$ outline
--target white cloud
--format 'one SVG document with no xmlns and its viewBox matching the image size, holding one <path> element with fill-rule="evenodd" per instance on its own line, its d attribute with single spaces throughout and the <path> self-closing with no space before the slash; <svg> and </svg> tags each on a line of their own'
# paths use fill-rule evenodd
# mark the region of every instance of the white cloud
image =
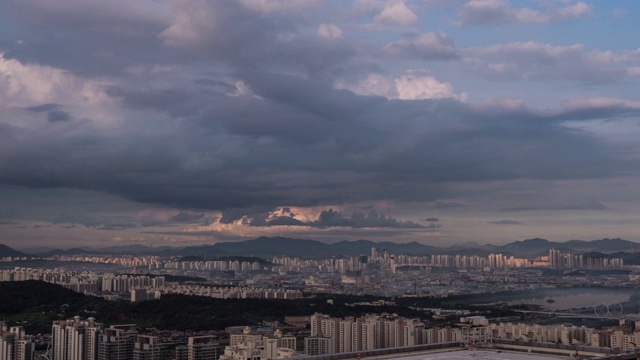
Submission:
<svg viewBox="0 0 640 360">
<path fill-rule="evenodd" d="M 375 22 L 383 24 L 392 25 L 407 26 L 415 24 L 417 21 L 417 17 L 415 13 L 405 5 L 403 1 L 394 1 L 388 5 L 374 18 Z"/>
<path fill-rule="evenodd" d="M 182 46 L 203 45 L 206 41 L 208 35 L 215 32 L 217 25 L 217 17 L 214 11 L 208 2 L 204 1 L 177 0 L 172 3 L 174 10 L 175 16 L 170 26 L 158 35 L 166 46 Z"/>
<path fill-rule="evenodd" d="M 583 44 L 563 45 L 555 45 L 533 41 L 499 44 L 483 48 L 471 48 L 463 50 L 465 64 L 469 67 L 470 72 L 474 74 L 489 77 L 512 79 L 541 80 L 552 80 L 562 79 L 576 81 L 606 81 L 625 76 L 638 74 L 637 65 L 640 60 L 640 50 L 607 51 L 595 50 L 587 51 Z"/>
<path fill-rule="evenodd" d="M 343 37 L 343 33 L 341 29 L 337 26 L 333 24 L 320 24 L 317 31 L 318 36 L 325 39 L 342 39 Z"/>
<path fill-rule="evenodd" d="M 0 107 L 4 108 L 25 107 L 39 105 L 46 103 L 54 103 L 65 104 L 72 103 L 89 105 L 103 100 L 105 96 L 99 83 L 92 81 L 88 81 L 53 67 L 33 64 L 24 64 L 14 59 L 8 59 L 0 52 Z"/>
<path fill-rule="evenodd" d="M 365 78 L 354 84 L 349 84 L 342 82 L 338 82 L 336 85 L 337 88 L 349 90 L 359 95 L 371 96 L 371 95 L 389 98 L 397 98 L 397 90 L 395 89 L 395 85 L 392 78 L 375 73 L 371 73 Z"/>
<path fill-rule="evenodd" d="M 438 81 L 435 77 L 427 74 L 422 74 L 421 71 L 407 71 L 406 73 L 398 77 L 393 78 L 374 73 L 361 80 L 354 84 L 348 84 L 341 82 L 336 84 L 336 88 L 348 89 L 359 95 L 372 95 L 384 97 L 390 99 L 413 100 L 454 98 L 464 100 L 465 94 L 458 95 L 454 91 L 453 87 L 450 83 Z"/>
<path fill-rule="evenodd" d="M 457 52 L 452 38 L 446 34 L 441 32 L 435 32 L 429 31 L 410 38 L 398 40 L 385 45 L 384 50 L 389 53 L 396 56 L 402 56 L 427 60 L 438 59 L 450 59 L 457 56 Z"/>
<path fill-rule="evenodd" d="M 565 110 L 573 111 L 577 110 L 594 109 L 617 108 L 625 110 L 640 110 L 640 101 L 628 101 L 614 98 L 596 97 L 598 98 L 577 99 L 564 102 L 564 106 Z"/>
<path fill-rule="evenodd" d="M 508 0 L 470 0 L 458 9 L 458 17 L 462 26 L 475 26 L 499 23 L 536 24 L 543 24 L 574 19 L 587 15 L 592 11 L 592 6 L 584 2 L 580 2 L 559 8 L 553 7 L 548 7 L 543 11 L 526 7 L 518 8 L 513 8 Z"/>
<path fill-rule="evenodd" d="M 406 100 L 430 99 L 459 98 L 453 91 L 453 87 L 450 83 L 440 82 L 432 76 L 417 76 L 412 74 L 408 74 L 395 79 L 394 81 L 398 94 L 398 98 Z"/>
<path fill-rule="evenodd" d="M 559 20 L 570 19 L 578 18 L 590 14 L 592 9 L 592 6 L 583 2 L 578 2 L 578 3 L 562 8 L 554 9 L 552 12 L 552 17 Z"/>
</svg>

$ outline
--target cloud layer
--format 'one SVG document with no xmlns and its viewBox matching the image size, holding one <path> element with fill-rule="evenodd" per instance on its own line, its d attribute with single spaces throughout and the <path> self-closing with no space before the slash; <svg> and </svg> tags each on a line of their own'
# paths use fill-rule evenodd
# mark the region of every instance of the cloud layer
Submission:
<svg viewBox="0 0 640 360">
<path fill-rule="evenodd" d="M 25 223 L 72 226 L 104 231 L 143 231 L 147 234 L 178 234 L 176 238 L 158 237 L 159 241 L 203 241 L 252 236 L 259 230 L 318 236 L 334 241 L 352 230 L 351 236 L 376 236 L 462 238 L 466 217 L 503 220 L 471 222 L 480 226 L 541 224 L 521 216 L 511 216 L 502 212 L 571 209 L 602 210 L 626 208 L 623 200 L 608 192 L 581 192 L 560 197 L 554 191 L 576 182 L 595 184 L 618 180 L 632 184 L 638 179 L 638 147 L 613 133 L 636 134 L 640 106 L 632 94 L 640 71 L 640 52 L 631 40 L 607 47 L 581 35 L 555 42 L 544 34 L 568 23 L 586 23 L 600 9 L 591 3 L 577 2 L 519 7 L 501 0 L 475 0 L 458 3 L 383 1 L 326 4 L 313 1 L 205 1 L 193 0 L 124 2 L 27 0 L 16 3 L 0 17 L 8 30 L 0 38 L 0 184 L 23 193 L 64 190 L 108 195 L 104 202 L 124 201 L 136 209 L 119 216 L 82 204 L 82 197 L 72 197 L 82 211 L 57 218 L 47 214 L 19 212 L 19 198 L 5 204 L 3 228 Z M 478 40 L 475 31 L 490 33 L 501 26 L 515 35 Z M 77 237 L 107 236 L 69 228 Z M 131 238 L 148 239 L 150 235 L 132 233 Z M 40 206 L 55 208 L 59 199 Z M 32 233 L 18 231 L 16 236 L 27 237 Z"/>
</svg>

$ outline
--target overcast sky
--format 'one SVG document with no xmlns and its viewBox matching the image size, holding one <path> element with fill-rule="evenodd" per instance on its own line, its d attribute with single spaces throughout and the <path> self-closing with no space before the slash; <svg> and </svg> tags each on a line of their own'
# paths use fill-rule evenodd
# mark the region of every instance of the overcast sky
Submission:
<svg viewBox="0 0 640 360">
<path fill-rule="evenodd" d="M 443 245 L 471 242 L 498 244 L 535 237 L 558 241 L 612 237 L 640 241 L 640 43 L 640 1 L 506 0 L 387 0 L 336 1 L 322 0 L 157 1 L 143 0 L 0 0 L 0 242 L 16 248 L 106 246 L 132 244 L 184 246 L 279 235 L 328 241 L 366 239 Z"/>
</svg>

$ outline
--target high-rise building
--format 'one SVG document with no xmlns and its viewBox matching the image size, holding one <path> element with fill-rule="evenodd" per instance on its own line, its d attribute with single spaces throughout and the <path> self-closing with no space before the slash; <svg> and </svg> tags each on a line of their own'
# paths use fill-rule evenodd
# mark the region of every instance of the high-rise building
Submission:
<svg viewBox="0 0 640 360">
<path fill-rule="evenodd" d="M 133 356 L 133 360 L 162 360 L 163 356 L 163 349 L 162 345 L 159 341 L 158 337 L 152 336 L 142 335 L 138 335 L 134 344 Z"/>
<path fill-rule="evenodd" d="M 222 348 L 218 341 L 216 336 L 196 336 L 194 337 L 189 337 L 188 342 L 187 348 L 188 356 L 188 360 L 218 360 L 222 352 Z"/>
<path fill-rule="evenodd" d="M 320 336 L 313 336 L 305 338 L 305 355 L 320 355 L 331 354 L 335 353 L 335 338 L 329 337 L 318 335 Z"/>
<path fill-rule="evenodd" d="M 185 345 L 180 345 L 176 347 L 175 352 L 175 360 L 188 360 L 188 347 Z"/>
<path fill-rule="evenodd" d="M 75 316 L 73 319 L 54 321 L 52 328 L 52 338 L 51 343 L 52 345 L 51 360 L 97 360 L 98 344 L 101 325 L 92 318 L 83 321 L 79 316 Z"/>
<path fill-rule="evenodd" d="M 20 326 L 12 327 L 7 331 L 3 323 L 0 327 L 0 360 L 33 360 L 35 346 L 30 337 L 25 335 L 24 329 Z"/>
<path fill-rule="evenodd" d="M 264 335 L 252 333 L 251 328 L 245 327 L 241 334 L 231 334 L 230 339 L 230 345 L 225 347 L 224 352 L 220 357 L 221 360 L 266 360 L 287 358 L 295 355 L 296 345 L 296 336 L 283 336 L 282 332 L 278 329 L 271 335 Z"/>
<path fill-rule="evenodd" d="M 246 326 L 241 333 L 230 334 L 230 346 L 236 346 L 240 343 L 245 343 L 249 342 L 262 341 L 262 335 L 258 334 L 253 334 L 250 327 Z"/>
<path fill-rule="evenodd" d="M 561 251 L 556 249 L 550 249 L 549 252 L 549 260 L 550 268 L 553 269 L 560 269 L 564 267 L 564 259 L 563 255 Z"/>
<path fill-rule="evenodd" d="M 98 351 L 98 360 L 132 360 L 134 351 L 137 332 L 135 324 L 127 324 L 125 325 L 113 325 L 105 329 L 100 337 L 100 341 Z"/>
</svg>

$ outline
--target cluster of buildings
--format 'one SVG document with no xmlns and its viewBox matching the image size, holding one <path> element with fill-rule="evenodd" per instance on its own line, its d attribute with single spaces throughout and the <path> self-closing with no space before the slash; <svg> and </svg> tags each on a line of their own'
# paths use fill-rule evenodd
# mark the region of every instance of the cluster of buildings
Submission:
<svg viewBox="0 0 640 360">
<path fill-rule="evenodd" d="M 468 255 L 450 255 L 444 254 L 425 256 L 415 256 L 390 254 L 385 250 L 381 255 L 379 249 L 374 247 L 371 256 L 352 256 L 348 258 L 336 259 L 303 259 L 296 257 L 273 257 L 272 262 L 281 271 L 309 272 L 322 273 L 343 273 L 358 271 L 372 268 L 385 269 L 395 273 L 407 267 L 419 268 L 430 267 L 465 269 L 501 270 L 527 268 L 546 268 L 619 269 L 624 265 L 622 258 L 609 258 L 595 255 L 591 256 L 587 255 L 564 254 L 554 249 L 550 250 L 548 259 L 545 255 L 534 259 L 520 258 L 498 254 L 490 254 L 486 256 Z"/>
<path fill-rule="evenodd" d="M 135 324 L 115 325 L 105 328 L 93 318 L 83 319 L 77 316 L 72 319 L 53 321 L 50 344 L 46 353 L 42 355 L 49 360 L 162 360 L 166 358 L 165 346 L 157 336 L 139 334 Z M 278 329 L 268 335 L 255 333 L 246 326 L 241 333 L 231 333 L 227 347 L 214 335 L 190 336 L 185 345 L 175 346 L 175 360 L 245 360 L 282 359 L 296 355 L 296 336 L 284 336 Z M 35 347 L 31 336 L 26 335 L 22 327 L 18 326 L 8 329 L 0 322 L 0 360 L 35 360 Z"/>
<path fill-rule="evenodd" d="M 554 269 L 571 269 L 575 268 L 586 269 L 619 269 L 623 267 L 624 263 L 623 259 L 619 258 L 608 258 L 600 255 L 596 256 L 588 256 L 569 253 L 564 253 L 557 249 L 549 249 L 549 268 Z"/>
<path fill-rule="evenodd" d="M 171 284 L 159 288 L 159 291 L 165 294 L 169 293 L 209 297 L 221 299 L 245 299 L 249 298 L 268 299 L 282 299 L 286 300 L 301 299 L 303 296 L 303 292 L 299 290 L 262 288 L 256 287 L 216 287 L 196 285 L 180 284 Z"/>
<path fill-rule="evenodd" d="M 600 330 L 583 326 L 551 325 L 544 326 L 524 324 L 501 323 L 499 324 L 491 324 L 491 332 L 493 338 L 522 340 L 526 341 L 547 342 L 568 345 L 584 345 L 589 346 L 628 350 L 635 350 L 640 342 L 640 331 L 637 331 L 627 326 L 622 326 L 606 327 Z"/>
<path fill-rule="evenodd" d="M 69 262 L 86 262 L 98 264 L 103 264 L 116 265 L 126 267 L 149 267 L 161 262 L 161 257 L 153 255 L 135 256 L 137 255 L 55 255 L 50 257 L 44 258 L 46 259 Z"/>
<path fill-rule="evenodd" d="M 153 277 L 142 275 L 117 275 L 109 273 L 101 274 L 86 271 L 82 272 L 70 271 L 66 271 L 59 269 L 46 269 L 17 268 L 13 269 L 0 271 L 0 282 L 5 281 L 18 281 L 37 280 L 60 285 L 64 287 L 78 292 L 85 293 L 112 292 L 117 293 L 130 293 L 131 289 L 148 288 L 152 288 L 156 289 L 165 285 L 165 278 L 162 276 Z"/>
<path fill-rule="evenodd" d="M 106 264 L 115 265 L 132 268 L 145 268 L 149 270 L 157 270 L 161 269 L 174 270 L 199 271 L 228 271 L 245 272 L 259 270 L 269 270 L 271 267 L 256 261 L 224 260 L 198 261 L 185 261 L 168 258 L 163 258 L 156 255 L 142 255 L 138 256 L 130 255 L 56 255 L 46 259 L 59 261 L 80 262 L 89 262 L 99 264 Z"/>
<path fill-rule="evenodd" d="M 299 290 L 284 289 L 280 288 L 275 289 L 258 287 L 217 287 L 171 283 L 167 283 L 164 276 L 129 275 L 99 274 L 92 272 L 83 272 L 63 271 L 58 269 L 50 270 L 23 268 L 0 271 L 0 281 L 17 281 L 38 280 L 56 284 L 75 291 L 87 294 L 108 293 L 129 294 L 132 302 L 136 302 L 157 299 L 163 294 L 180 294 L 211 297 L 222 299 L 240 299 L 249 298 L 272 299 L 283 299 L 290 300 L 303 298 L 303 292 Z"/>
<path fill-rule="evenodd" d="M 230 341 L 229 345 L 225 347 L 223 355 L 220 356 L 220 360 L 245 360 L 282 359 L 291 357 L 295 355 L 297 344 L 295 336 L 284 336 L 279 330 L 275 330 L 272 335 L 254 334 L 249 327 L 246 327 L 241 334 L 230 334 Z"/>
<path fill-rule="evenodd" d="M 136 324 L 120 325 L 115 325 L 105 328 L 93 318 L 84 320 L 77 316 L 75 318 L 66 320 L 54 321 L 52 329 L 49 360 L 161 360 L 163 356 L 162 346 L 157 337 L 137 334 Z"/>
<path fill-rule="evenodd" d="M 489 338 L 489 332 L 488 321 L 483 317 L 473 317 L 461 318 L 461 327 L 439 327 L 427 328 L 421 320 L 404 318 L 393 314 L 372 314 L 359 317 L 335 318 L 324 314 L 316 313 L 310 317 L 311 329 L 311 336 L 305 338 L 305 354 L 310 355 L 319 355 L 337 353 L 362 351 L 457 341 L 464 342 L 471 340 L 475 342 L 481 341 L 486 342 Z M 471 334 L 475 337 L 470 339 Z"/>
<path fill-rule="evenodd" d="M 379 315 L 368 315 L 358 318 L 348 317 L 343 319 L 317 313 L 310 317 L 311 325 L 311 336 L 305 338 L 305 353 L 309 355 L 318 355 L 360 351 L 449 342 L 459 342 L 463 344 L 477 344 L 489 342 L 493 339 L 509 339 L 543 343 L 553 343 L 567 345 L 580 345 L 629 351 L 636 350 L 640 345 L 640 331 L 628 326 L 607 327 L 600 330 L 584 326 L 566 325 L 541 325 L 502 323 L 489 324 L 488 320 L 481 316 L 462 317 L 456 327 L 439 327 L 427 328 L 419 319 L 407 319 L 394 315 L 385 314 Z"/>
<path fill-rule="evenodd" d="M 67 320 L 55 321 L 52 327 L 52 335 L 50 349 L 47 354 L 48 360 L 165 360 L 165 347 L 158 337 L 138 333 L 135 324 L 115 325 L 105 328 L 92 318 L 84 320 L 79 317 Z M 175 360 L 216 360 L 221 356 L 223 348 L 216 336 L 210 335 L 189 337 L 186 345 L 176 346 Z M 7 358 L 7 360 L 30 360 L 28 359 Z"/>
<path fill-rule="evenodd" d="M 257 261 L 222 260 L 202 261 L 181 261 L 171 260 L 156 263 L 157 267 L 149 267 L 150 270 L 159 269 L 172 269 L 192 271 L 226 271 L 243 272 L 265 270 L 271 270 L 271 266 L 265 265 Z"/>
<path fill-rule="evenodd" d="M 626 326 L 609 327 L 598 330 L 584 326 L 564 325 L 540 325 L 505 323 L 490 324 L 484 316 L 472 316 L 462 317 L 456 326 L 427 328 L 420 319 L 408 319 L 392 314 L 370 314 L 360 317 L 335 318 L 321 313 L 316 313 L 307 318 L 310 324 L 310 335 L 304 338 L 304 355 L 321 355 L 375 350 L 422 345 L 459 342 L 463 346 L 477 346 L 489 343 L 494 339 L 520 340 L 525 342 L 550 343 L 574 346 L 578 345 L 635 351 L 640 341 L 640 332 Z M 156 336 L 139 333 L 135 324 L 104 326 L 93 318 L 83 319 L 78 316 L 71 319 L 54 321 L 49 347 L 44 357 L 49 360 L 162 360 L 170 356 L 162 339 Z M 216 335 L 190 336 L 184 344 L 175 346 L 175 360 L 257 360 L 286 359 L 300 354 L 297 336 L 284 334 L 278 329 L 272 329 L 266 332 L 255 332 L 249 327 L 230 329 L 228 340 L 221 341 Z M 20 326 L 8 328 L 0 322 L 0 360 L 35 360 L 34 341 Z"/>
</svg>

